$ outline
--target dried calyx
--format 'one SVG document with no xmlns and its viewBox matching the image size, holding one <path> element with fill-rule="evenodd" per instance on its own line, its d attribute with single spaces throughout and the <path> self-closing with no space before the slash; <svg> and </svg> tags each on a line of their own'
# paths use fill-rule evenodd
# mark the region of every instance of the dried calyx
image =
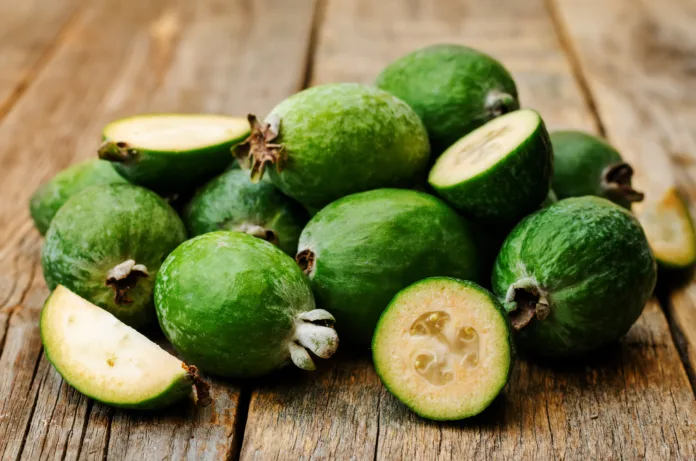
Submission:
<svg viewBox="0 0 696 461">
<path fill-rule="evenodd" d="M 305 370 L 314 370 L 316 367 L 309 353 L 310 350 L 314 355 L 325 359 L 331 357 L 337 350 L 339 341 L 338 336 L 333 326 L 335 319 L 329 312 L 321 309 L 316 309 L 311 311 L 302 313 L 296 317 L 294 336 L 288 345 L 292 362 L 297 366 Z"/>
<path fill-rule="evenodd" d="M 506 114 L 520 108 L 516 98 L 509 94 L 495 90 L 492 90 L 487 94 L 485 102 L 485 109 L 487 114 L 490 119 Z"/>
<path fill-rule="evenodd" d="M 123 262 L 112 268 L 107 274 L 106 285 L 111 287 L 115 293 L 114 301 L 118 304 L 127 304 L 133 302 L 128 296 L 128 291 L 137 285 L 138 280 L 149 276 L 146 266 L 137 263 L 131 259 Z"/>
<path fill-rule="evenodd" d="M 315 258 L 315 254 L 309 249 L 305 249 L 298 253 L 295 258 L 297 263 L 306 275 L 310 275 L 313 273 Z"/>
<path fill-rule="evenodd" d="M 267 241 L 274 244 L 278 244 L 278 236 L 275 231 L 263 227 L 255 224 L 247 223 L 243 223 L 233 228 L 235 231 L 245 233 L 253 236 Z"/>
<path fill-rule="evenodd" d="M 104 141 L 97 152 L 100 159 L 120 163 L 132 163 L 138 160 L 139 156 L 139 152 L 135 149 L 130 147 L 126 142 Z"/>
<path fill-rule="evenodd" d="M 622 162 L 610 165 L 603 171 L 601 182 L 601 186 L 607 198 L 614 200 L 624 200 L 630 202 L 641 202 L 644 198 L 644 194 L 632 188 L 632 179 L 634 171 L 630 164 Z"/>
<path fill-rule="evenodd" d="M 278 117 L 269 116 L 267 122 L 261 123 L 254 114 L 248 114 L 248 120 L 251 128 L 251 132 L 248 138 L 242 143 L 233 148 L 233 153 L 243 167 L 251 170 L 251 180 L 255 183 L 262 179 L 267 164 L 271 165 L 275 164 L 278 172 L 282 171 L 285 165 L 287 158 L 287 154 L 283 145 L 270 143 L 279 136 L 280 120 Z"/>
<path fill-rule="evenodd" d="M 210 385 L 200 377 L 197 367 L 192 365 L 188 366 L 182 363 L 182 367 L 186 370 L 190 379 L 191 379 L 195 395 L 196 405 L 203 407 L 209 405 L 212 401 L 210 394 Z"/>
<path fill-rule="evenodd" d="M 510 287 L 506 296 L 506 307 L 508 315 L 514 330 L 518 331 L 524 328 L 534 320 L 542 321 L 547 318 L 550 313 L 550 306 L 545 294 L 532 280 L 521 280 Z"/>
</svg>

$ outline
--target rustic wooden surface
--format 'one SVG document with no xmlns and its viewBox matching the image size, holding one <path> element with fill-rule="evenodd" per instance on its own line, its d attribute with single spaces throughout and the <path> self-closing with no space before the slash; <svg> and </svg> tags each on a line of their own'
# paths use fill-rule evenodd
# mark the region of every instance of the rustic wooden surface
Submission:
<svg viewBox="0 0 696 461">
<path fill-rule="evenodd" d="M 465 43 L 501 58 L 517 78 L 523 104 L 541 111 L 550 128 L 579 128 L 606 134 L 636 167 L 638 185 L 655 196 L 664 185 L 677 184 L 696 204 L 696 31 L 696 9 L 684 0 L 657 2 L 622 0 L 261 0 L 118 0 L 0 0 L 0 353 L 0 460 L 28 459 L 359 459 L 696 459 L 696 401 L 686 373 L 696 368 L 696 284 L 690 283 L 652 302 L 624 340 L 581 364 L 552 367 L 520 361 L 504 394 L 484 414 L 465 423 L 437 424 L 414 417 L 382 387 L 367 358 L 341 355 L 312 374 L 285 371 L 254 383 L 214 383 L 215 405 L 204 409 L 175 408 L 159 414 L 118 412 L 86 399 L 68 387 L 43 357 L 36 321 L 47 292 L 38 263 L 40 240 L 27 215 L 27 198 L 34 188 L 64 166 L 93 155 L 104 122 L 123 115 L 147 111 L 263 113 L 285 96 L 310 84 L 349 80 L 371 82 L 386 62 L 416 47 L 439 42 Z"/>
</svg>

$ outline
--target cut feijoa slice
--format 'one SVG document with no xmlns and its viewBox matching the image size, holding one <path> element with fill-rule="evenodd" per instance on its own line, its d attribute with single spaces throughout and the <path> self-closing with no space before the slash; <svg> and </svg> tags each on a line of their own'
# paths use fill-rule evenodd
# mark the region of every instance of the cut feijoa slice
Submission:
<svg viewBox="0 0 696 461">
<path fill-rule="evenodd" d="M 420 281 L 398 292 L 380 318 L 374 334 L 372 346 L 375 369 L 388 390 L 418 415 L 434 420 L 457 420 L 473 416 L 486 409 L 506 385 L 514 360 L 514 352 L 511 333 L 505 311 L 491 293 L 474 283 L 455 279 L 437 277 Z"/>
<path fill-rule="evenodd" d="M 468 217 L 486 222 L 506 224 L 514 223 L 537 208 L 548 195 L 553 169 L 553 156 L 547 131 L 541 117 L 533 110 L 519 110 L 496 118 L 462 138 L 444 152 L 436 162 L 429 174 L 429 182 L 439 195 Z"/>
<path fill-rule="evenodd" d="M 200 404 L 208 400 L 207 392 L 208 386 L 199 378 L 195 367 L 187 365 L 162 349 L 139 332 L 122 323 L 111 314 L 80 297 L 59 284 L 47 300 L 41 313 L 40 328 L 45 353 L 48 359 L 68 383 L 82 393 L 105 404 L 124 408 L 139 409 L 154 409 L 164 407 L 192 394 L 192 385 Z"/>
<path fill-rule="evenodd" d="M 696 235 L 692 219 L 688 207 L 678 191 L 672 187 L 667 190 L 658 202 L 647 201 L 639 211 L 638 218 L 644 229 L 651 247 L 658 262 L 667 268 L 682 269 L 693 265 L 696 261 Z"/>
<path fill-rule="evenodd" d="M 191 114 L 147 114 L 117 120 L 107 125 L 103 131 L 103 143 L 98 152 L 100 158 L 111 161 L 119 173 L 132 182 L 165 193 L 178 192 L 199 186 L 214 176 L 223 172 L 232 160 L 230 153 L 231 147 L 244 140 L 249 134 L 249 125 L 246 119 L 219 115 Z"/>
</svg>

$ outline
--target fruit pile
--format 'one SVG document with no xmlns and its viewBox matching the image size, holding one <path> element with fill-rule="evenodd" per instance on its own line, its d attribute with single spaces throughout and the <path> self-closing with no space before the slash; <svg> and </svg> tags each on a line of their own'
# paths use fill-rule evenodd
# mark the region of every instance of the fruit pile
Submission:
<svg viewBox="0 0 696 461">
<path fill-rule="evenodd" d="M 41 260 L 50 295 L 41 315 L 41 333 L 47 357 L 69 384 L 94 399 L 125 408 L 159 408 L 193 393 L 200 403 L 208 399 L 207 388 L 198 372 L 230 378 L 258 377 L 289 364 L 312 371 L 318 358 L 331 358 L 339 344 L 353 353 L 372 352 L 375 368 L 387 388 L 418 415 L 434 419 L 462 419 L 482 412 L 507 384 L 517 348 L 533 357 L 574 357 L 590 352 L 623 336 L 639 316 L 656 283 L 655 253 L 666 266 L 686 267 L 696 260 L 696 240 L 686 207 L 674 191 L 645 209 L 645 231 L 629 209 L 644 196 L 631 187 L 632 169 L 611 146 L 596 137 L 578 132 L 548 133 L 541 116 L 533 110 L 520 109 L 514 80 L 501 64 L 485 54 L 454 44 L 420 49 L 391 63 L 372 86 L 350 83 L 327 84 L 303 90 L 277 105 L 265 119 L 202 115 L 142 115 L 116 121 L 105 127 L 98 158 L 67 168 L 35 192 L 29 205 L 38 231 L 45 234 Z M 144 336 L 158 325 L 186 364 Z"/>
</svg>

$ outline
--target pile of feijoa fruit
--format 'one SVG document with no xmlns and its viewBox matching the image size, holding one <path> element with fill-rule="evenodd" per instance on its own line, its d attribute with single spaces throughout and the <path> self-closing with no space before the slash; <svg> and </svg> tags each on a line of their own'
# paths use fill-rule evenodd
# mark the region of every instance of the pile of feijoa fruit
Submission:
<svg viewBox="0 0 696 461">
<path fill-rule="evenodd" d="M 541 114 L 521 107 L 511 73 L 490 56 L 460 45 L 437 45 L 418 50 L 388 65 L 373 84 L 337 83 L 308 88 L 279 103 L 265 118 L 174 114 L 136 115 L 106 125 L 97 158 L 65 169 L 35 192 L 29 205 L 37 228 L 45 237 L 41 258 L 45 280 L 52 291 L 41 316 L 41 333 L 47 357 L 69 384 L 94 399 L 125 408 L 158 408 L 188 396 L 207 401 L 207 387 L 200 373 L 235 379 L 259 377 L 290 364 L 309 371 L 341 347 L 352 354 L 372 353 L 376 371 L 388 389 L 417 414 L 432 419 L 461 419 L 481 413 L 507 385 L 517 350 L 531 357 L 574 359 L 618 340 L 638 318 L 656 283 L 656 258 L 668 267 L 687 267 L 696 260 L 696 239 L 686 206 L 674 190 L 644 208 L 643 227 L 631 212 L 632 203 L 644 199 L 631 185 L 632 169 L 612 146 L 592 135 L 575 131 L 548 133 Z M 159 326 L 181 360 L 148 339 Z"/>
</svg>

